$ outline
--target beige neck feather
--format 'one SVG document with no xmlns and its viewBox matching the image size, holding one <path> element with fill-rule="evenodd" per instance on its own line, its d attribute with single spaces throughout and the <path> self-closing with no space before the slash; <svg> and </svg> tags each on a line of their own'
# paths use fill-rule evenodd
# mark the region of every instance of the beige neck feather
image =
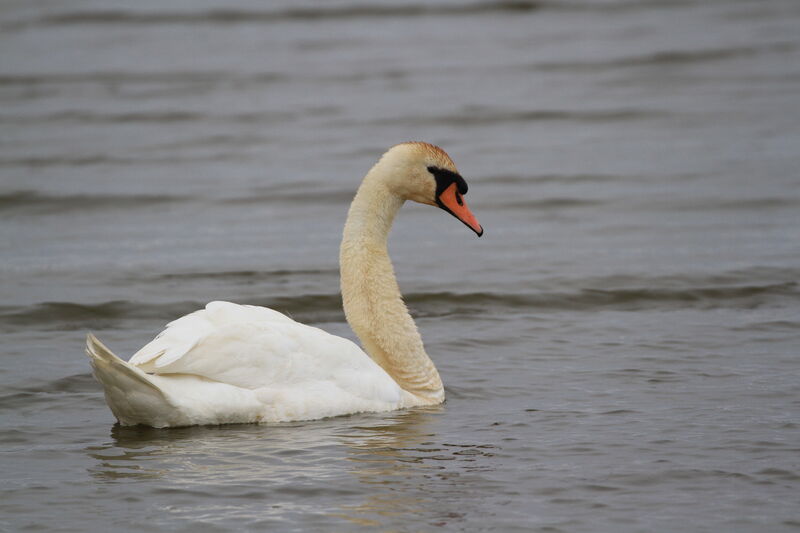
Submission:
<svg viewBox="0 0 800 533">
<path fill-rule="evenodd" d="M 396 214 L 405 200 L 391 190 L 380 166 L 376 165 L 366 176 L 350 206 L 340 251 L 341 287 L 344 309 L 348 322 L 361 341 L 366 352 L 405 390 L 415 397 L 413 403 L 419 405 L 441 403 L 444 399 L 444 389 L 439 375 L 432 361 L 426 353 L 419 332 L 402 299 L 387 248 L 388 234 Z"/>
</svg>

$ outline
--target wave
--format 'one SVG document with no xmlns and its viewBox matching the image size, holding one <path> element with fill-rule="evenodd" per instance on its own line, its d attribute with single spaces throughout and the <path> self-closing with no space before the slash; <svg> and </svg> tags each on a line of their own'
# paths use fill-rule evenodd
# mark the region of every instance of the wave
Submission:
<svg viewBox="0 0 800 533">
<path fill-rule="evenodd" d="M 794 283 L 800 278 L 800 269 L 796 268 L 771 267 L 766 266 L 754 266 L 748 268 L 717 272 L 701 273 L 674 274 L 655 277 L 639 275 L 615 275 L 594 277 L 571 281 L 573 285 L 579 284 L 592 287 L 617 288 L 622 288 L 633 285 L 643 285 L 671 289 L 682 289 L 694 287 L 726 286 L 737 287 L 777 285 Z M 548 280 L 547 284 L 557 284 L 558 280 Z M 760 279 L 759 283 L 753 282 Z"/>
<path fill-rule="evenodd" d="M 45 302 L 29 306 L 20 307 L 0 306 L 0 324 L 12 328 L 35 326 L 42 329 L 73 330 L 86 330 L 110 328 L 122 322 L 134 320 L 156 321 L 165 323 L 184 315 L 205 307 L 206 302 L 184 301 L 161 303 L 149 303 L 125 300 L 116 300 L 108 302 L 89 304 L 70 302 Z M 281 297 L 258 301 L 237 302 L 271 307 L 293 317 L 301 317 L 305 321 L 317 322 L 340 321 L 344 320 L 340 294 L 308 294 L 291 297 Z"/>
<path fill-rule="evenodd" d="M 174 70 L 166 72 L 134 72 L 110 71 L 75 73 L 7 74 L 0 75 L 0 86 L 64 84 L 82 84 L 93 83 L 100 84 L 115 83 L 138 84 L 167 83 L 231 83 L 248 82 L 271 83 L 285 80 L 285 76 L 277 73 L 259 73 L 245 74 L 229 71 L 187 71 Z"/>
<path fill-rule="evenodd" d="M 697 5 L 693 0 L 623 0 L 611 1 L 525 0 L 506 0 L 463 3 L 450 3 L 437 5 L 429 3 L 357 4 L 323 7 L 294 7 L 272 10 L 240 9 L 213 9 L 197 11 L 171 11 L 87 10 L 66 12 L 10 22 L 3 25 L 4 30 L 13 31 L 32 26 L 98 25 L 213 25 L 266 24 L 286 22 L 308 22 L 355 19 L 466 16 L 535 14 L 541 11 L 607 13 L 612 15 L 627 11 L 693 7 Z"/>
<path fill-rule="evenodd" d="M 608 203 L 603 200 L 562 197 L 549 198 L 500 202 L 485 201 L 482 206 L 483 210 L 497 209 L 510 210 L 508 209 L 534 210 L 538 211 L 552 209 L 570 209 L 586 207 L 592 207 Z"/>
<path fill-rule="evenodd" d="M 131 209 L 141 209 L 168 204 L 197 203 L 225 205 L 272 204 L 314 204 L 349 205 L 355 191 L 321 190 L 316 186 L 305 191 L 285 190 L 277 186 L 273 192 L 268 187 L 262 191 L 233 197 L 211 198 L 163 194 L 52 194 L 29 190 L 22 190 L 0 193 L 0 213 L 30 216 L 43 215 L 56 215 L 73 212 Z"/>
<path fill-rule="evenodd" d="M 101 388 L 89 373 L 74 375 L 47 381 L 43 380 L 37 380 L 22 387 L 10 387 L 7 393 L 0 395 L 0 411 L 12 411 L 22 408 L 28 408 L 33 405 L 53 403 L 55 395 L 62 393 L 71 394 L 100 392 Z"/>
<path fill-rule="evenodd" d="M 167 321 L 191 312 L 204 306 L 197 302 L 176 302 L 164 304 L 145 304 L 122 300 L 92 304 L 85 304 L 70 302 L 46 302 L 24 307 L 0 307 L 0 323 L 9 326 L 39 326 L 64 330 L 74 330 L 92 328 L 101 329 L 123 320 L 150 319 Z"/>
<path fill-rule="evenodd" d="M 736 211 L 741 210 L 767 210 L 787 208 L 796 208 L 800 203 L 800 197 L 783 196 L 785 197 L 764 197 L 733 199 L 710 198 L 703 200 L 694 200 L 683 202 L 665 203 L 662 207 L 674 211 L 709 210 L 732 210 Z"/>
<path fill-rule="evenodd" d="M 79 156 L 60 154 L 45 156 L 21 157 L 4 158 L 0 159 L 0 166 L 11 167 L 45 167 L 60 166 L 77 167 L 101 165 L 106 166 L 123 166 L 149 164 L 167 165 L 191 162 L 198 162 L 219 163 L 225 161 L 241 161 L 241 155 L 231 152 L 220 152 L 203 155 L 179 156 L 174 155 L 155 157 L 128 157 L 112 156 L 104 154 L 94 154 Z"/>
<path fill-rule="evenodd" d="M 375 120 L 374 124 L 442 125 L 459 126 L 486 126 L 490 125 L 520 122 L 611 122 L 656 119 L 670 116 L 670 112 L 656 110 L 624 108 L 620 109 L 578 110 L 536 110 L 520 111 L 469 107 L 458 113 L 437 115 L 394 117 Z"/>
<path fill-rule="evenodd" d="M 649 212 L 660 211 L 676 212 L 709 211 L 762 211 L 766 212 L 782 209 L 796 209 L 800 204 L 800 197 L 765 197 L 760 198 L 725 199 L 715 198 L 701 198 L 666 200 L 655 199 L 636 202 L 628 202 L 624 205 L 626 210 L 645 210 Z M 527 210 L 570 209 L 601 206 L 618 205 L 618 199 L 614 198 L 603 199 L 571 197 L 549 197 L 548 198 L 500 200 L 483 200 L 482 209 Z M 531 182 L 535 182 L 535 178 L 531 178 Z"/>
<path fill-rule="evenodd" d="M 602 289 L 588 288 L 573 290 L 518 293 L 492 292 L 411 292 L 404 299 L 414 315 L 421 317 L 463 316 L 477 316 L 495 312 L 499 317 L 511 311 L 536 313 L 551 311 L 626 311 L 696 309 L 751 309 L 763 306 L 800 303 L 800 292 L 796 281 L 757 285 L 722 285 L 691 287 L 635 287 Z M 64 330 L 97 329 L 112 327 L 120 322 L 132 320 L 167 321 L 204 307 L 205 303 L 186 301 L 158 304 L 121 300 L 96 304 L 82 304 L 70 302 L 45 302 L 30 306 L 0 308 L 0 324 L 10 328 L 29 327 Z M 273 308 L 301 321 L 318 322 L 344 321 L 340 294 L 330 294 L 307 294 L 244 302 Z"/>
<path fill-rule="evenodd" d="M 274 121 L 285 123 L 296 118 L 297 114 L 289 112 L 253 112 L 233 114 L 214 114 L 182 111 L 154 112 L 103 113 L 86 111 L 65 111 L 42 115 L 0 115 L 0 123 L 25 124 L 61 122 L 71 123 L 92 124 L 158 123 L 173 123 L 209 121 L 213 122 L 246 124 L 253 123 L 263 123 Z"/>
<path fill-rule="evenodd" d="M 609 174 L 554 174 L 532 175 L 512 175 L 500 175 L 480 177 L 472 177 L 469 183 L 483 183 L 493 185 L 517 185 L 534 184 L 557 183 L 605 183 L 617 181 L 626 181 L 642 178 L 632 176 Z"/>
<path fill-rule="evenodd" d="M 95 24 L 144 25 L 180 24 L 184 25 L 213 24 L 229 25 L 236 24 L 259 24 L 298 21 L 315 21 L 363 18 L 382 18 L 487 14 L 496 13 L 506 13 L 515 14 L 536 11 L 544 5 L 541 1 L 509 0 L 497 2 L 479 2 L 463 4 L 435 5 L 420 3 L 377 5 L 348 5 L 324 8 L 314 7 L 298 7 L 276 10 L 217 9 L 191 12 L 138 12 L 118 10 L 92 10 L 68 12 L 52 15 L 47 15 L 31 21 L 18 21 L 14 25 L 8 24 L 9 29 L 29 25 L 86 25 Z"/>
<path fill-rule="evenodd" d="M 645 66 L 665 66 L 714 62 L 777 52 L 781 53 L 793 51 L 797 46 L 790 43 L 775 43 L 770 45 L 750 47 L 732 47 L 716 49 L 686 50 L 670 50 L 641 55 L 610 59 L 606 60 L 545 62 L 532 65 L 532 70 L 553 71 L 592 71 L 616 68 L 625 68 Z"/>
<path fill-rule="evenodd" d="M 498 293 L 453 293 L 447 292 L 410 295 L 406 303 L 419 307 L 423 316 L 458 314 L 464 315 L 483 314 L 488 309 L 507 309 L 536 312 L 545 311 L 597 311 L 604 310 L 627 311 L 684 309 L 689 308 L 711 309 L 716 308 L 735 308 L 750 309 L 785 298 L 795 301 L 800 299 L 797 282 L 731 287 L 721 286 L 678 289 L 640 288 L 608 289 L 585 289 L 574 292 L 551 292 L 522 294 Z"/>
<path fill-rule="evenodd" d="M 797 334 L 800 330 L 800 321 L 780 320 L 775 320 L 771 321 L 765 321 L 750 323 L 743 326 L 730 327 L 731 331 L 768 332 L 772 333 L 777 332 L 787 332 Z"/>
<path fill-rule="evenodd" d="M 289 192 L 288 191 L 271 193 L 267 192 L 261 194 L 257 193 L 244 196 L 227 198 L 222 200 L 223 203 L 236 205 L 247 205 L 251 204 L 260 205 L 277 202 L 283 204 L 289 203 L 304 204 L 326 204 L 347 206 L 352 201 L 355 194 L 355 190 L 320 190 L 316 187 L 305 191 Z"/>
<path fill-rule="evenodd" d="M 299 269 L 295 270 L 287 269 L 265 270 L 246 270 L 230 271 L 208 272 L 190 272 L 174 273 L 152 276 L 144 279 L 151 281 L 156 281 L 163 280 L 167 281 L 176 280 L 188 281 L 193 280 L 214 280 L 237 281 L 246 281 L 279 278 L 293 278 L 309 276 L 313 277 L 320 276 L 325 276 L 338 275 L 339 269 Z M 142 280 L 141 276 L 135 279 Z"/>
<path fill-rule="evenodd" d="M 0 213 L 21 212 L 27 214 L 38 214 L 43 213 L 54 214 L 75 211 L 81 211 L 103 209 L 111 209 L 115 210 L 181 202 L 194 199 L 192 197 L 163 195 L 140 194 L 128 195 L 114 194 L 92 195 L 79 194 L 63 195 L 55 195 L 26 190 L 22 190 L 0 194 Z"/>
</svg>

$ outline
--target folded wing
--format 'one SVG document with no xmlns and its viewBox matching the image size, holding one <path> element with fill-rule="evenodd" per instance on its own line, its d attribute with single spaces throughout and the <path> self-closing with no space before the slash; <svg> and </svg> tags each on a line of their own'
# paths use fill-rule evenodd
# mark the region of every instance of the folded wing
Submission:
<svg viewBox="0 0 800 533">
<path fill-rule="evenodd" d="M 337 390 L 366 399 L 390 402 L 400 401 L 401 390 L 394 380 L 364 352 L 350 340 L 332 335 L 317 328 L 301 324 L 278 312 L 268 308 L 217 301 L 209 303 L 206 307 L 172 322 L 157 337 L 134 354 L 129 363 L 148 373 L 163 376 L 188 374 L 246 389 L 290 393 L 296 390 L 308 394 L 315 390 L 324 395 L 335 395 Z"/>
</svg>

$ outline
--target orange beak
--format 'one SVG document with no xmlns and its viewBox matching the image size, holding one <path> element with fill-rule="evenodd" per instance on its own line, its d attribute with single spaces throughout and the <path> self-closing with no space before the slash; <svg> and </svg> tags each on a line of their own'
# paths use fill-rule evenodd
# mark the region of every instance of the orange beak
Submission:
<svg viewBox="0 0 800 533">
<path fill-rule="evenodd" d="M 483 233 L 483 229 L 474 215 L 470 210 L 462 196 L 458 191 L 456 183 L 452 183 L 437 197 L 437 203 L 440 207 L 449 212 L 461 221 L 476 233 L 480 237 Z"/>
</svg>

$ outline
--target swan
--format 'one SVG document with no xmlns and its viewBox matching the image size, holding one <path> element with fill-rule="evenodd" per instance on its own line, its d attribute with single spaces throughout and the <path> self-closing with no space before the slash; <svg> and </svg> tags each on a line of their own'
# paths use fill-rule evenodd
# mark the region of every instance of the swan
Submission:
<svg viewBox="0 0 800 533">
<path fill-rule="evenodd" d="M 449 156 L 441 148 L 424 142 L 408 142 L 391 147 L 366 174 L 349 209 L 340 249 L 340 285 L 346 318 L 365 350 L 349 340 L 297 322 L 270 308 L 217 301 L 169 323 L 163 331 L 126 361 L 116 356 L 91 333 L 87 334 L 87 350 L 94 376 L 103 386 L 106 401 L 120 425 L 147 425 L 155 428 L 234 423 L 265 423 L 310 420 L 361 412 L 378 412 L 443 403 L 445 395 L 440 375 L 424 348 L 419 332 L 402 299 L 387 249 L 387 237 L 396 214 L 406 200 L 437 206 L 456 217 L 481 237 L 483 229 L 463 199 L 468 187 Z"/>
</svg>

